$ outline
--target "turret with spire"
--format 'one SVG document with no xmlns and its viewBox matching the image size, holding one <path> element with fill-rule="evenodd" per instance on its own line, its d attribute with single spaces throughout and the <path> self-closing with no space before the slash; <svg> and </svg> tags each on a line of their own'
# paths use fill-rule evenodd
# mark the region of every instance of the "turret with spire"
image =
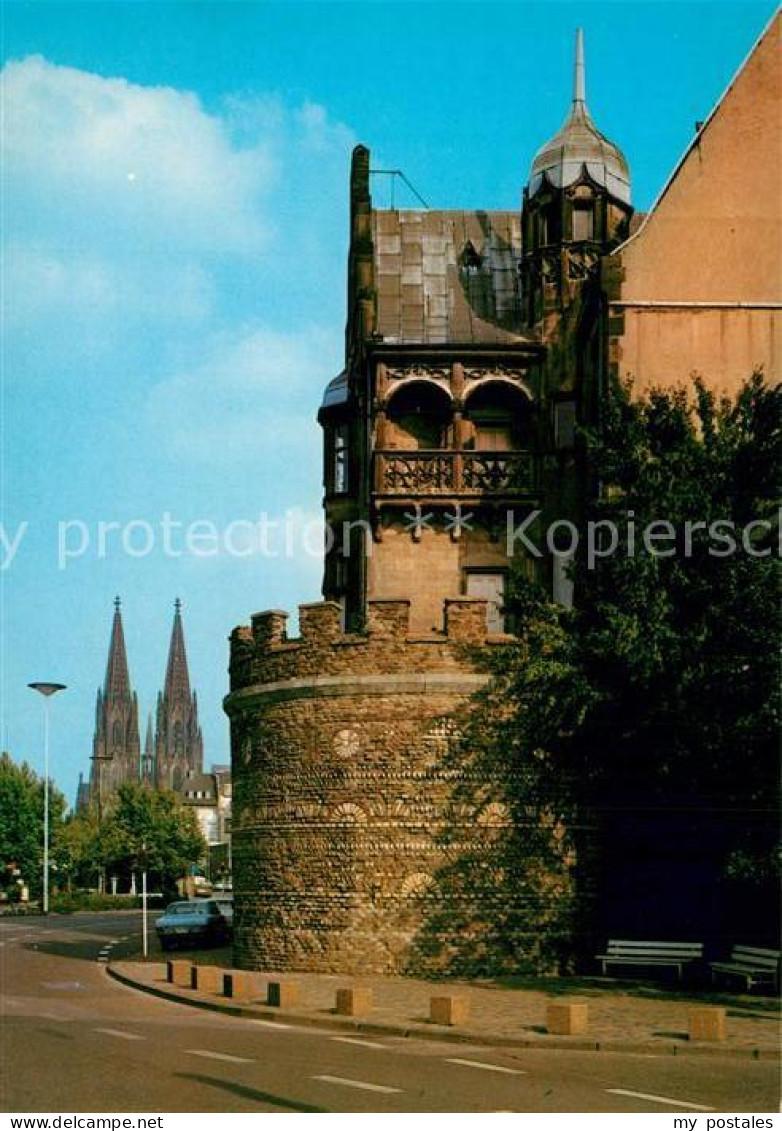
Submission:
<svg viewBox="0 0 782 1131">
<path fill-rule="evenodd" d="M 579 292 L 580 284 L 592 274 L 600 256 L 611 249 L 627 235 L 630 215 L 630 176 L 627 161 L 617 146 L 598 130 L 587 106 L 583 31 L 576 32 L 572 104 L 561 129 L 536 153 L 523 200 L 523 270 L 527 321 L 532 327 L 544 321 L 547 315 L 567 307 Z"/>
<path fill-rule="evenodd" d="M 90 781 L 90 802 L 100 810 L 107 799 L 125 782 L 138 782 L 140 766 L 140 746 L 137 697 L 131 686 L 125 645 L 120 598 L 116 597 L 114 604 L 114 613 L 105 678 L 103 688 L 98 690 L 96 705 L 96 721 Z"/>
<path fill-rule="evenodd" d="M 154 780 L 158 787 L 179 790 L 187 776 L 201 773 L 203 766 L 203 741 L 198 719 L 197 696 L 191 692 L 181 613 L 181 601 L 177 598 L 176 602 L 165 679 L 164 690 L 158 695 L 154 755 Z"/>
</svg>

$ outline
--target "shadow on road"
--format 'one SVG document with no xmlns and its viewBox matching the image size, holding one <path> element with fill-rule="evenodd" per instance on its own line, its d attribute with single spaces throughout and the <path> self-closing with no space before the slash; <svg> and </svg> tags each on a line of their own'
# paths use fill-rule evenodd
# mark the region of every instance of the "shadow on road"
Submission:
<svg viewBox="0 0 782 1131">
<path fill-rule="evenodd" d="M 242 1084 L 194 1073 L 176 1073 L 178 1078 L 195 1082 L 218 1088 L 240 1097 L 260 1103 L 266 1103 L 286 1110 L 305 1113 L 330 1113 L 330 1109 L 323 1108 L 283 1097 L 276 1096 Z"/>
</svg>

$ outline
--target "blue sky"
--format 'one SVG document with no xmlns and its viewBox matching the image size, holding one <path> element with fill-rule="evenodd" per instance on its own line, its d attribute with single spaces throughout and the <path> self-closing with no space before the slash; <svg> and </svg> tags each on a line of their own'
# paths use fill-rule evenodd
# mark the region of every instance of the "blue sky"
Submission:
<svg viewBox="0 0 782 1131">
<path fill-rule="evenodd" d="M 103 679 L 113 597 L 122 594 L 131 674 L 145 715 L 162 683 L 174 597 L 181 596 L 193 681 L 199 693 L 207 761 L 228 761 L 228 733 L 220 702 L 226 690 L 227 634 L 255 610 L 318 599 L 321 563 L 301 548 L 302 536 L 316 544 L 320 499 L 320 438 L 314 418 L 323 385 L 342 365 L 349 154 L 358 140 L 370 146 L 375 167 L 401 168 L 432 207 L 516 208 L 534 151 L 558 128 L 568 106 L 574 28 L 585 27 L 588 102 L 599 127 L 623 148 L 631 165 L 635 206 L 646 209 L 775 9 L 773 3 L 458 3 L 116 3 L 6 2 L 3 6 L 4 177 L 3 322 L 4 532 L 9 541 L 24 527 L 15 556 L 3 572 L 2 745 L 41 767 L 41 705 L 25 687 L 33 679 L 57 679 L 70 685 L 54 706 L 52 774 L 71 799 L 79 772 L 89 769 L 96 689 Z M 264 511 L 271 521 L 289 519 L 296 555 L 285 557 L 283 538 L 271 529 L 266 556 L 239 525 L 230 529 L 240 555 L 213 551 L 212 528 L 221 538 L 231 523 L 257 521 Z M 387 184 L 377 182 L 377 203 L 388 205 Z"/>
</svg>

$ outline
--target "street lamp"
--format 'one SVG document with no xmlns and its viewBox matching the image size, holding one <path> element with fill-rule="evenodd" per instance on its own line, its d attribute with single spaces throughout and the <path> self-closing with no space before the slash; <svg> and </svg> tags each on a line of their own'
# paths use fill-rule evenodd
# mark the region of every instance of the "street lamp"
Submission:
<svg viewBox="0 0 782 1131">
<path fill-rule="evenodd" d="M 58 692 L 66 689 L 66 685 L 50 682 L 33 682 L 27 686 L 44 697 L 44 844 L 43 867 L 43 891 L 42 906 L 44 914 L 48 914 L 49 904 L 49 756 L 49 698 Z"/>
</svg>

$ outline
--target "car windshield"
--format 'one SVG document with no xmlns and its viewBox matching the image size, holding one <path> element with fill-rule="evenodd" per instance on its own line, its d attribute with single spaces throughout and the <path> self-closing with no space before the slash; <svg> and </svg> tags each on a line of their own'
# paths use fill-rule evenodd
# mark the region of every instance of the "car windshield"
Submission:
<svg viewBox="0 0 782 1131">
<path fill-rule="evenodd" d="M 171 905 L 164 914 L 172 916 L 200 914 L 202 905 L 191 903 L 180 903 Z"/>
</svg>

